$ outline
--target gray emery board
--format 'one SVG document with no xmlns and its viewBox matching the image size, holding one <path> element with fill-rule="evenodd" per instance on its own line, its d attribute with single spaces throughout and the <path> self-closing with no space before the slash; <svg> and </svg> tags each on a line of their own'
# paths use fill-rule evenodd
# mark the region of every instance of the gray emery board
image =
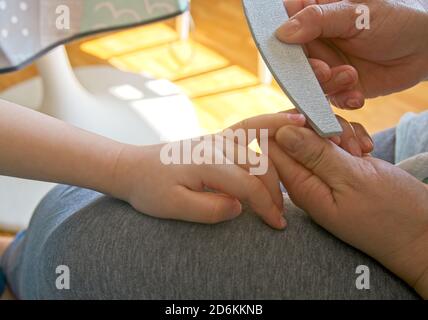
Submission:
<svg viewBox="0 0 428 320">
<path fill-rule="evenodd" d="M 330 105 L 310 65 L 302 47 L 299 45 L 293 45 L 285 44 L 278 40 L 275 35 L 276 30 L 289 18 L 282 0 L 243 0 L 244 9 L 253 37 L 260 52 L 265 62 L 276 80 L 282 89 L 291 101 L 300 112 L 305 115 L 309 123 L 318 134 L 323 137 L 330 137 L 342 134 L 342 129 L 332 110 Z"/>
</svg>

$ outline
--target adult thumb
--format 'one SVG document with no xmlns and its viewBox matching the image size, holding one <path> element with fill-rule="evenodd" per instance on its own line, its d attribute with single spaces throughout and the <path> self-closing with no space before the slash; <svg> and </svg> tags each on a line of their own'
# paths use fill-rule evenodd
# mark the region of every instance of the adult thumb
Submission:
<svg viewBox="0 0 428 320">
<path fill-rule="evenodd" d="M 280 147 L 293 159 L 315 175 L 331 188 L 342 185 L 353 171 L 352 169 L 355 159 L 348 153 L 330 141 L 320 137 L 310 129 L 287 126 L 280 129 L 276 135 L 276 140 Z"/>
<path fill-rule="evenodd" d="M 277 36 L 282 42 L 301 44 L 307 43 L 318 38 L 345 38 L 352 37 L 358 31 L 356 22 L 359 15 L 357 8 L 358 4 L 351 2 L 340 1 L 331 3 L 310 5 L 300 11 L 281 26 L 277 31 Z"/>
</svg>

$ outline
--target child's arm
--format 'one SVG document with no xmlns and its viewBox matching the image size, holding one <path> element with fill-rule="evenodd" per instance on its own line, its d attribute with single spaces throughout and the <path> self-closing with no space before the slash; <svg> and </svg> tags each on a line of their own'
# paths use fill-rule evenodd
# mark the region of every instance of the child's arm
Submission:
<svg viewBox="0 0 428 320">
<path fill-rule="evenodd" d="M 96 190 L 127 201 L 138 210 L 154 216 L 209 223 L 215 223 L 236 217 L 241 211 L 240 199 L 249 202 L 267 223 L 275 228 L 283 228 L 285 224 L 282 214 L 282 199 L 275 168 L 271 165 L 266 175 L 258 177 L 249 174 L 246 165 L 163 165 L 160 160 L 161 145 L 155 146 L 140 147 L 123 144 L 74 127 L 61 121 L 20 106 L 0 100 L 0 174 L 24 178 L 75 185 Z M 267 127 L 272 121 L 277 127 L 286 124 L 303 124 L 302 117 L 296 121 L 285 115 L 272 115 L 262 118 Z M 217 190 L 222 194 L 204 192 L 205 187 Z"/>
<path fill-rule="evenodd" d="M 109 193 L 114 166 L 123 147 L 120 143 L 76 128 L 56 119 L 20 106 L 4 101 L 0 101 L 0 174 L 10 176 L 53 182 L 64 183 L 97 190 L 105 193 Z"/>
</svg>

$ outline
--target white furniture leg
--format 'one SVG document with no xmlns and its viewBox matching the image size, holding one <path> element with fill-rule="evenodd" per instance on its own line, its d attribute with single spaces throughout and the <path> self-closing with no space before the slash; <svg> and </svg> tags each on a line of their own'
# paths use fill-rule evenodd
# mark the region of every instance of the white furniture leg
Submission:
<svg viewBox="0 0 428 320">
<path fill-rule="evenodd" d="M 190 11 L 186 11 L 186 12 L 176 18 L 176 27 L 177 33 L 178 33 L 181 40 L 186 40 L 189 38 L 191 29 L 192 19 Z"/>
</svg>

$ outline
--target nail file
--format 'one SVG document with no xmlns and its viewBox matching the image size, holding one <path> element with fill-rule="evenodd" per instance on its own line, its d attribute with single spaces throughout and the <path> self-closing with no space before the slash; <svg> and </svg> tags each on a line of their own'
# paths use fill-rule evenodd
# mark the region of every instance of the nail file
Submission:
<svg viewBox="0 0 428 320">
<path fill-rule="evenodd" d="M 323 137 L 330 137 L 342 134 L 342 129 L 331 108 L 301 46 L 285 44 L 279 41 L 275 35 L 276 30 L 289 18 L 283 2 L 283 0 L 243 0 L 244 10 L 252 33 L 257 46 L 265 62 L 276 80 L 282 89 L 298 110 L 305 115 L 309 123 L 318 134 Z"/>
</svg>

